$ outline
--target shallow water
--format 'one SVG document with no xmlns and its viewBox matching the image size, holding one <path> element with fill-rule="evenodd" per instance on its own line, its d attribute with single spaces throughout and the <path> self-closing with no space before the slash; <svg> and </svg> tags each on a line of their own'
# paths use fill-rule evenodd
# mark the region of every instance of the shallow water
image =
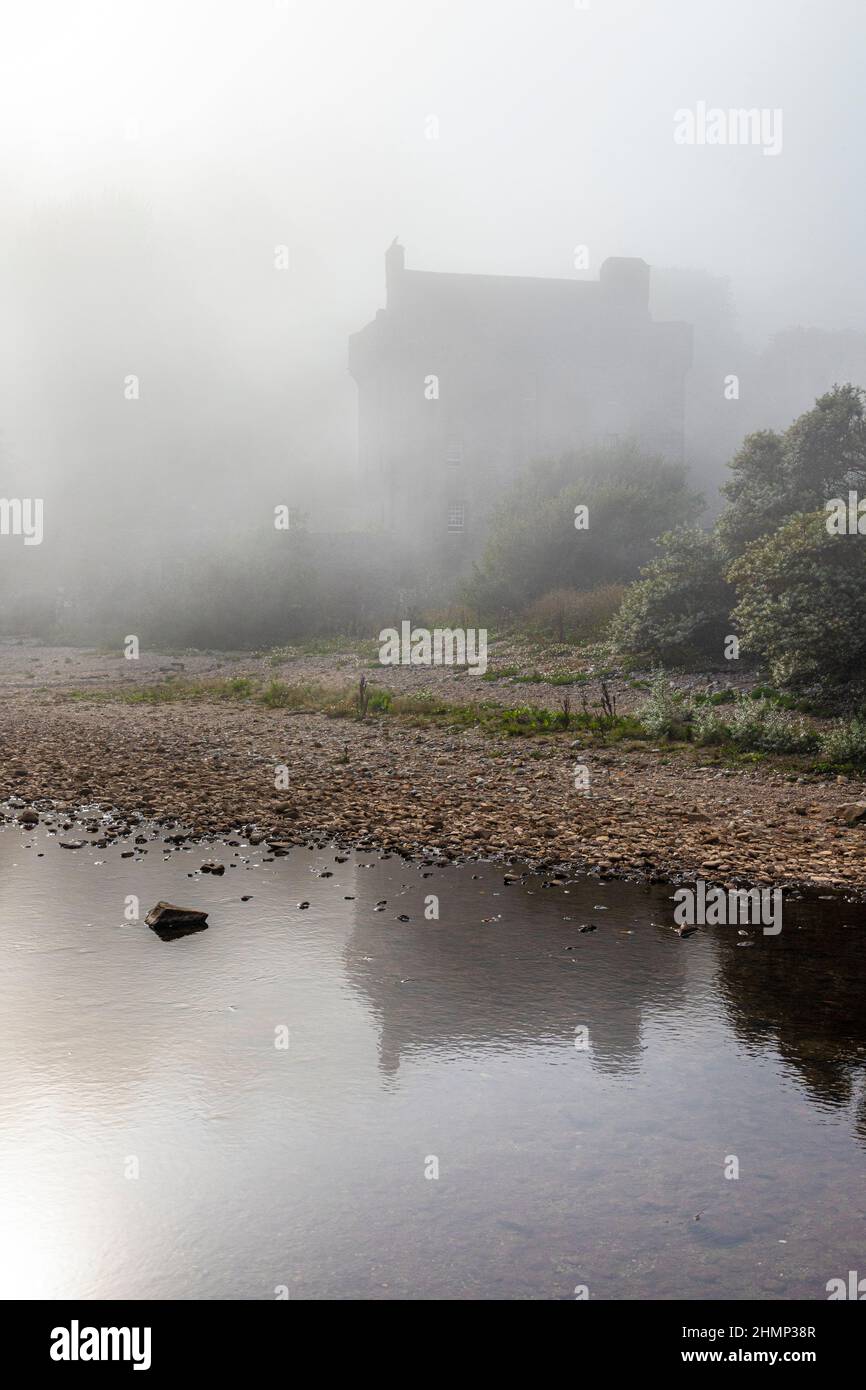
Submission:
<svg viewBox="0 0 866 1390">
<path fill-rule="evenodd" d="M 65 851 L 47 829 L 0 831 L 0 1296 L 272 1299 L 283 1286 L 293 1298 L 572 1298 L 579 1284 L 594 1298 L 826 1298 L 825 1282 L 864 1265 L 866 915 L 862 907 L 786 902 L 784 931 L 776 938 L 711 927 L 684 941 L 672 933 L 671 889 L 586 881 L 546 889 L 538 877 L 506 887 L 500 865 L 432 868 L 302 847 L 268 864 L 267 850 L 218 846 L 166 852 L 156 837 L 132 860 L 119 847 Z M 159 898 L 209 910 L 208 930 L 167 942 L 124 914 L 127 895 L 139 897 L 141 917 Z M 238 865 L 219 878 L 195 872 L 209 857 Z M 424 897 L 438 895 L 440 920 L 424 920 Z M 739 1179 L 723 1176 L 728 1155 L 739 1159 Z"/>
</svg>

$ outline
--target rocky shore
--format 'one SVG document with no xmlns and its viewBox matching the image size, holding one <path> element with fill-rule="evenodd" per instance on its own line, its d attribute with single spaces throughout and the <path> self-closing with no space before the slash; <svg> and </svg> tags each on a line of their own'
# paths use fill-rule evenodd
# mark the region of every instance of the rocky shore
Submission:
<svg viewBox="0 0 866 1390">
<path fill-rule="evenodd" d="M 26 690 L 7 661 L 0 677 L 0 797 L 12 819 L 24 810 L 73 812 L 94 804 L 184 827 L 202 838 L 250 829 L 287 842 L 323 838 L 363 848 L 377 846 L 418 857 L 495 857 L 537 865 L 672 882 L 702 877 L 717 883 L 802 886 L 866 897 L 866 827 L 853 807 L 864 795 L 862 783 L 845 778 L 799 781 L 763 765 L 745 771 L 702 765 L 698 759 L 643 747 L 585 746 L 567 734 L 532 739 L 496 738 L 477 728 L 416 727 L 394 716 L 352 720 L 207 699 L 160 704 L 132 704 L 113 699 L 70 699 L 65 688 L 81 688 L 81 670 L 64 672 L 64 656 L 48 652 L 60 679 Z M 590 769 L 590 792 L 574 789 L 575 762 Z M 276 769 L 286 767 L 286 786 L 275 790 Z M 323 656 L 314 660 L 334 677 L 334 661 Z"/>
</svg>

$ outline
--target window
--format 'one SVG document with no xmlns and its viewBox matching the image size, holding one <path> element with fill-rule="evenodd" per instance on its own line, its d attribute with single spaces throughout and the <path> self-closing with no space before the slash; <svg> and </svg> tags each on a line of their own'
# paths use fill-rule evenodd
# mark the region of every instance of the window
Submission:
<svg viewBox="0 0 866 1390">
<path fill-rule="evenodd" d="M 460 532 L 464 530 L 465 524 L 465 504 L 461 503 L 452 503 L 448 505 L 447 520 L 447 528 L 449 532 Z"/>
<path fill-rule="evenodd" d="M 446 464 L 453 466 L 462 464 L 463 460 L 463 450 L 462 441 L 458 438 L 451 436 L 446 442 Z"/>
</svg>

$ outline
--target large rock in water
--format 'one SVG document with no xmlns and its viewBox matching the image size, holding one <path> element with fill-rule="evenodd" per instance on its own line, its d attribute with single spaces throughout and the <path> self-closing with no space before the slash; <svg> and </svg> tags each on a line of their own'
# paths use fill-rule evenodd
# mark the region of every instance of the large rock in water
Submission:
<svg viewBox="0 0 866 1390">
<path fill-rule="evenodd" d="M 177 936 L 204 929 L 207 925 L 207 912 L 195 909 L 184 908 L 164 901 L 160 901 L 146 914 L 145 923 L 153 929 L 162 937 Z"/>
</svg>

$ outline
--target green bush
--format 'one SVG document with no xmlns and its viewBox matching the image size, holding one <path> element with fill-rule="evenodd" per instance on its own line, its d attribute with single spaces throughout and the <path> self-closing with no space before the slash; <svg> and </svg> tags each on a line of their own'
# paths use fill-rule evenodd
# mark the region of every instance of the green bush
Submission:
<svg viewBox="0 0 866 1390">
<path fill-rule="evenodd" d="M 646 731 L 653 737 L 669 737 L 683 732 L 683 726 L 688 717 L 688 712 L 684 707 L 682 699 L 671 689 L 670 683 L 664 672 L 660 670 L 654 674 L 647 699 L 636 708 L 635 714 Z"/>
<path fill-rule="evenodd" d="M 787 753 L 803 753 L 811 751 L 817 747 L 818 739 L 814 731 L 808 729 L 802 717 L 796 717 L 767 700 L 755 701 L 747 697 L 741 697 L 736 701 L 730 714 L 726 716 L 732 742 L 744 751 Z"/>
<path fill-rule="evenodd" d="M 611 641 L 616 650 L 627 656 L 642 657 L 669 664 L 692 664 L 706 659 L 718 664 L 724 657 L 724 640 L 731 630 L 730 610 L 735 595 L 724 574 L 724 556 L 716 537 L 697 528 L 682 529 L 664 534 L 658 542 L 659 554 L 642 572 L 643 577 L 629 588 L 611 627 Z"/>
<path fill-rule="evenodd" d="M 741 555 L 746 547 L 775 531 L 797 513 L 814 512 L 832 498 L 848 495 L 848 488 L 859 488 L 860 495 L 866 491 L 866 391 L 848 382 L 818 397 L 812 410 L 806 410 L 782 433 L 766 429 L 747 436 L 730 465 L 733 476 L 723 489 L 729 503 L 717 526 L 720 540 L 732 560 Z"/>
<path fill-rule="evenodd" d="M 839 720 L 829 729 L 823 732 L 820 737 L 820 751 L 830 762 L 842 764 L 866 765 L 866 723 L 861 719 L 855 719 L 849 722 Z"/>
<path fill-rule="evenodd" d="M 774 703 L 764 699 L 755 699 L 749 695 L 739 695 L 734 701 L 733 706 L 724 711 L 720 706 L 705 702 L 694 707 L 691 726 L 693 742 L 702 746 L 731 743 L 742 752 L 807 753 L 814 751 L 819 745 L 819 735 L 807 727 L 802 717 L 795 717 Z"/>
<path fill-rule="evenodd" d="M 739 598 L 732 616 L 742 635 L 743 647 L 768 664 L 773 682 L 797 690 L 815 690 L 837 698 L 844 694 L 855 701 L 866 687 L 866 536 L 828 534 L 824 512 L 794 517 L 773 535 L 750 546 L 730 570 Z"/>
<path fill-rule="evenodd" d="M 707 746 L 729 742 L 731 737 L 730 730 L 723 717 L 718 712 L 718 708 L 711 703 L 707 702 L 695 706 L 692 718 L 692 736 L 695 743 L 702 746 Z"/>
<path fill-rule="evenodd" d="M 767 430 L 748 436 L 730 464 L 733 476 L 724 489 L 729 504 L 718 524 L 718 536 L 731 559 L 740 556 L 750 544 L 775 532 L 795 515 L 815 511 L 833 497 L 846 496 L 850 487 L 866 493 L 866 390 L 846 383 L 824 394 L 782 434 Z"/>
<path fill-rule="evenodd" d="M 226 698 L 245 698 L 251 696 L 255 687 L 255 683 L 251 677 L 233 677 L 226 680 Z"/>
<path fill-rule="evenodd" d="M 701 499 L 686 487 L 685 468 L 641 455 L 633 445 L 614 450 L 596 449 L 534 464 L 517 479 L 494 514 L 482 561 L 461 588 L 461 598 L 484 616 L 516 612 L 553 590 L 565 588 L 583 591 L 631 580 L 654 553 L 654 537 L 674 525 L 692 522 L 700 509 Z M 587 529 L 575 529 L 575 507 L 587 506 L 590 520 Z"/>
</svg>

